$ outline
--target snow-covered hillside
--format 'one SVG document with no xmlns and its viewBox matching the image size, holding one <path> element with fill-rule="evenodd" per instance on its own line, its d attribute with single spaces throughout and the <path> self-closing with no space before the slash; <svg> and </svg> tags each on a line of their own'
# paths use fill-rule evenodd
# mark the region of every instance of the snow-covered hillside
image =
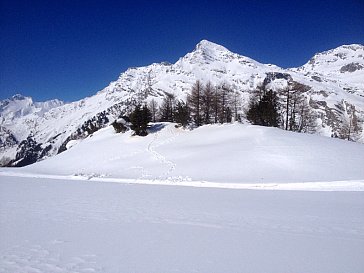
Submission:
<svg viewBox="0 0 364 273">
<path fill-rule="evenodd" d="M 356 93 L 364 97 L 364 82 L 363 78 L 364 64 L 364 46 L 357 44 L 350 45 L 344 45 L 337 48 L 320 53 L 318 53 L 309 60 L 309 62 L 302 66 L 293 70 L 309 75 L 314 78 L 318 79 L 322 76 L 335 82 L 350 93 Z"/>
<path fill-rule="evenodd" d="M 121 134 L 115 133 L 112 126 L 100 130 L 87 139 L 71 142 L 70 149 L 56 156 L 19 169 L 2 169 L 6 174 L 11 171 L 13 175 L 53 177 L 59 177 L 75 179 L 93 179 L 104 181 L 137 182 L 163 184 L 200 185 L 201 181 L 205 182 L 220 183 L 210 185 L 216 187 L 227 182 L 229 188 L 242 188 L 238 184 L 253 184 L 257 187 L 261 184 L 269 187 L 268 183 L 286 183 L 323 182 L 337 187 L 336 181 L 341 181 L 342 186 L 364 188 L 364 146 L 360 144 L 317 136 L 289 132 L 274 128 L 239 124 L 207 125 L 191 131 L 178 128 L 172 123 L 157 123 L 152 126 L 150 134 L 145 137 L 133 136 L 131 131 Z"/>
<path fill-rule="evenodd" d="M 232 52 L 221 46 L 208 41 L 202 40 L 193 51 L 180 58 L 175 64 L 165 63 L 156 63 L 145 67 L 131 68 L 121 74 L 119 78 L 93 96 L 74 102 L 65 104 L 55 101 L 40 108 L 36 106 L 28 107 L 29 103 L 24 104 L 17 99 L 16 107 L 6 106 L 2 101 L 0 114 L 1 120 L 0 126 L 6 128 L 0 131 L 0 139 L 4 139 L 10 134 L 14 136 L 19 146 L 16 150 L 15 145 L 6 145 L 0 148 L 0 161 L 6 164 L 11 159 L 13 165 L 26 165 L 65 150 L 69 141 L 84 138 L 95 131 L 106 126 L 118 116 L 128 111 L 136 101 L 148 101 L 152 99 L 160 102 L 166 93 L 174 94 L 178 99 L 185 99 L 193 83 L 197 80 L 204 82 L 210 81 L 215 85 L 224 83 L 230 85 L 234 91 L 241 92 L 242 102 L 245 107 L 252 91 L 257 85 L 267 82 L 269 88 L 275 89 L 293 81 L 299 82 L 309 87 L 305 95 L 310 99 L 310 105 L 317 118 L 317 133 L 328 136 L 338 133 L 343 123 L 347 122 L 348 117 L 354 106 L 360 124 L 364 121 L 364 90 L 362 78 L 364 78 L 363 61 L 364 46 L 360 45 L 344 46 L 317 55 L 305 66 L 295 69 L 283 69 L 274 65 L 262 64 L 251 59 Z M 364 142 L 364 133 L 358 136 L 358 142 Z M 29 97 L 24 101 L 32 101 Z"/>
</svg>

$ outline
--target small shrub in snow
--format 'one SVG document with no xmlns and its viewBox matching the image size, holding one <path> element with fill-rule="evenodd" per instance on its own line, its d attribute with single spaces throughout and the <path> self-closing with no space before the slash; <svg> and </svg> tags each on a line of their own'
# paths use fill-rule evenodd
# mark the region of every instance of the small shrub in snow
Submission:
<svg viewBox="0 0 364 273">
<path fill-rule="evenodd" d="M 123 133 L 127 131 L 128 130 L 128 126 L 127 128 L 126 123 L 124 119 L 117 119 L 119 120 L 115 120 L 112 124 L 113 127 L 116 133 Z"/>
</svg>

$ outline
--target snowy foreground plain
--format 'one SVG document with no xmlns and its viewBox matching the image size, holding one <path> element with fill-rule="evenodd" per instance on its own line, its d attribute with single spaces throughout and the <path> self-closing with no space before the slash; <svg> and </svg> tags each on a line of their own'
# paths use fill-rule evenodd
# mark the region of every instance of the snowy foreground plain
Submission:
<svg viewBox="0 0 364 273">
<path fill-rule="evenodd" d="M 33 272 L 183 272 L 286 272 L 305 273 L 327 272 L 333 273 L 364 272 L 364 192 L 338 192 L 246 190 L 185 187 L 175 187 L 127 184 L 11 177 L 0 176 L 0 272 L 12 273 Z"/>
<path fill-rule="evenodd" d="M 156 124 L 148 137 L 133 137 L 128 133 L 119 136 L 108 127 L 57 156 L 24 168 L 12 169 L 0 168 L 0 272 L 106 272 L 234 272 L 355 273 L 364 272 L 364 145 L 321 137 L 283 132 L 277 129 L 241 125 L 207 126 L 191 131 L 176 129 L 173 124 Z"/>
</svg>

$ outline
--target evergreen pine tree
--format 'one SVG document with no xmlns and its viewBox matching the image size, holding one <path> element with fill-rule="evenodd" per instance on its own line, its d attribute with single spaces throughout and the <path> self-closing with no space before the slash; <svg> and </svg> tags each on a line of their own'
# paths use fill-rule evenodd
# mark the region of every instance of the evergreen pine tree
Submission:
<svg viewBox="0 0 364 273">
<path fill-rule="evenodd" d="M 279 125 L 278 103 L 278 98 L 276 93 L 271 90 L 268 90 L 265 95 L 264 94 L 260 103 L 260 111 L 262 123 L 261 125 L 266 126 L 274 127 L 278 127 Z"/>
<path fill-rule="evenodd" d="M 148 124 L 151 120 L 152 116 L 150 111 L 146 105 L 143 106 L 143 107 L 139 104 L 138 104 L 130 115 L 131 129 L 135 131 L 135 135 L 144 136 L 148 134 L 147 130 L 148 126 Z"/>
<path fill-rule="evenodd" d="M 260 100 L 256 101 L 252 99 L 249 105 L 249 109 L 247 113 L 247 119 L 252 123 L 256 125 L 268 126 L 273 127 L 278 127 L 279 125 L 278 102 L 278 98 L 276 93 L 271 90 L 265 92 L 262 96 Z"/>
<path fill-rule="evenodd" d="M 261 125 L 261 121 L 259 112 L 258 108 L 259 102 L 255 96 L 252 96 L 250 99 L 247 113 L 246 114 L 246 118 L 253 124 L 257 125 Z"/>
<path fill-rule="evenodd" d="M 185 127 L 189 124 L 190 120 L 190 112 L 188 106 L 185 102 L 181 101 L 178 101 L 174 111 L 174 121 L 184 127 Z"/>
</svg>

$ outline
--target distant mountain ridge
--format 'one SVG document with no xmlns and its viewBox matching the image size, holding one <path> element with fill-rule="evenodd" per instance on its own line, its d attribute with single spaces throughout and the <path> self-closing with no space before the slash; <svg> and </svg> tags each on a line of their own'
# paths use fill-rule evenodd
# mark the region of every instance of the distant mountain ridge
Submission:
<svg viewBox="0 0 364 273">
<path fill-rule="evenodd" d="M 130 68 L 121 74 L 118 79 L 94 95 L 75 102 L 67 103 L 55 100 L 42 103 L 34 102 L 31 98 L 18 95 L 0 102 L 0 164 L 25 165 L 56 154 L 66 149 L 68 141 L 85 137 L 110 123 L 119 115 L 127 112 L 134 103 L 141 100 L 148 101 L 154 99 L 160 103 L 166 93 L 173 94 L 179 99 L 185 100 L 194 82 L 199 79 L 204 83 L 210 81 L 215 85 L 227 83 L 235 90 L 241 93 L 242 103 L 246 107 L 252 92 L 259 84 L 266 83 L 270 89 L 277 90 L 289 82 L 295 81 L 310 87 L 305 95 L 310 98 L 310 106 L 317 116 L 317 133 L 326 136 L 336 135 L 342 124 L 346 122 L 350 113 L 354 107 L 359 123 L 364 122 L 364 46 L 355 44 L 343 46 L 314 55 L 303 67 L 284 69 L 271 64 L 262 64 L 250 58 L 232 52 L 222 46 L 203 39 L 193 51 L 180 58 L 176 63 L 155 63 L 144 67 Z M 364 137 L 362 133 L 356 141 L 364 142 Z"/>
<path fill-rule="evenodd" d="M 43 102 L 33 102 L 33 99 L 30 97 L 26 97 L 20 94 L 16 94 L 9 99 L 7 99 L 0 101 L 0 116 L 3 121 L 13 120 L 27 115 L 34 114 L 41 116 L 48 111 L 53 108 L 61 106 L 65 103 L 57 99 L 47 101 Z"/>
</svg>

